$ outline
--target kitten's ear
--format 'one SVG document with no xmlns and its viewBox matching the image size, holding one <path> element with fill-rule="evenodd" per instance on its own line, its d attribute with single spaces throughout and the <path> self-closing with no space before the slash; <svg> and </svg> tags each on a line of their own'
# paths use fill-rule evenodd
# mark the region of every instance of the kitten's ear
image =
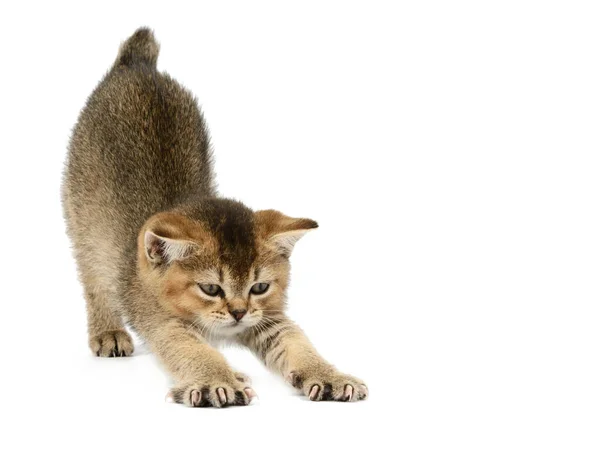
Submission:
<svg viewBox="0 0 600 459">
<path fill-rule="evenodd" d="M 273 245 L 284 255 L 289 257 L 295 244 L 299 239 L 309 231 L 318 228 L 317 222 L 313 220 L 304 218 L 294 218 L 287 216 L 280 212 L 273 210 L 264 210 L 255 212 L 255 216 L 259 235 L 269 244 Z"/>
<path fill-rule="evenodd" d="M 153 264 L 170 263 L 177 260 L 181 260 L 188 257 L 192 252 L 196 244 L 190 241 L 173 239 L 160 236 L 147 229 L 144 235 L 144 246 L 146 256 L 149 262 Z"/>
</svg>

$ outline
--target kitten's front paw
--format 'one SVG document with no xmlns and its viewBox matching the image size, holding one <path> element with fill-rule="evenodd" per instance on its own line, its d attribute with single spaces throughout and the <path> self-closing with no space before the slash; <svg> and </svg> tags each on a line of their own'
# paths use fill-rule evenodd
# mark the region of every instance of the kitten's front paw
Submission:
<svg viewBox="0 0 600 459">
<path fill-rule="evenodd" d="M 241 405 L 248 405 L 256 395 L 253 389 L 245 383 L 241 383 L 236 377 L 234 382 L 230 382 L 196 383 L 186 384 L 173 388 L 169 394 L 175 403 L 181 403 L 193 407 L 216 407 L 220 408 L 228 406 Z"/>
<path fill-rule="evenodd" d="M 368 388 L 364 382 L 352 376 L 341 373 L 334 369 L 321 370 L 293 371 L 288 374 L 287 379 L 295 388 L 300 389 L 311 401 L 354 401 L 366 399 L 368 396 Z"/>
</svg>

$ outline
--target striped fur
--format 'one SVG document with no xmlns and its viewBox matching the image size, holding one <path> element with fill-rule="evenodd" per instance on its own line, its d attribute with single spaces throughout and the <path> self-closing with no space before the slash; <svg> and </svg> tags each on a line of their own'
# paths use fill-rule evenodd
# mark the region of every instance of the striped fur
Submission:
<svg viewBox="0 0 600 459">
<path fill-rule="evenodd" d="M 282 313 L 271 316 L 266 316 L 266 320 L 243 335 L 240 339 L 243 344 L 249 347 L 268 368 L 285 377 L 287 381 L 313 400 L 332 400 L 349 401 L 362 400 L 368 396 L 368 390 L 364 382 L 352 376 L 340 373 L 320 356 L 300 328 Z"/>
</svg>

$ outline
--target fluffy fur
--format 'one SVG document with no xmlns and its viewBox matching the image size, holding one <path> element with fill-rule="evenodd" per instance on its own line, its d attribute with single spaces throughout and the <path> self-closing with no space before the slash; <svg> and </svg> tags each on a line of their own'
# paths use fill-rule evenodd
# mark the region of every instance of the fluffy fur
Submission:
<svg viewBox="0 0 600 459">
<path fill-rule="evenodd" d="M 64 213 L 86 298 L 90 349 L 100 357 L 131 356 L 134 344 L 124 325 L 132 327 L 147 343 L 176 381 L 171 393 L 175 401 L 191 406 L 246 405 L 255 394 L 246 378 L 232 369 L 213 345 L 221 341 L 233 341 L 249 347 L 267 366 L 282 375 L 312 400 L 354 401 L 367 397 L 367 388 L 361 380 L 341 373 L 320 357 L 301 330 L 283 313 L 290 268 L 289 257 L 297 239 L 318 226 L 313 220 L 293 218 L 272 210 L 254 212 L 239 202 L 218 197 L 213 179 L 209 134 L 194 97 L 169 76 L 156 70 L 159 47 L 151 31 L 142 27 L 122 45 L 114 65 L 89 98 L 74 129 L 69 148 L 63 183 Z"/>
</svg>

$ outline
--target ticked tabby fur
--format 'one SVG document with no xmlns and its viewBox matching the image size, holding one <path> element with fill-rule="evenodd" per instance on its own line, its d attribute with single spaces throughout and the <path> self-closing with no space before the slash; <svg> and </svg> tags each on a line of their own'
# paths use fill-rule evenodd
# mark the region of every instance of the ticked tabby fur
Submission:
<svg viewBox="0 0 600 459">
<path fill-rule="evenodd" d="M 292 218 L 273 210 L 253 211 L 241 203 L 217 196 L 212 171 L 209 137 L 205 121 L 192 94 L 168 75 L 156 70 L 159 47 L 150 29 L 140 28 L 121 47 L 115 63 L 90 96 L 73 131 L 64 175 L 63 200 L 65 217 L 87 303 L 89 344 L 94 354 L 101 357 L 123 357 L 133 354 L 133 342 L 125 327 L 126 323 L 146 341 L 176 382 L 170 393 L 175 401 L 191 406 L 247 405 L 255 395 L 247 377 L 234 371 L 214 346 L 220 341 L 234 341 L 250 348 L 268 367 L 280 374 L 312 400 L 356 401 L 367 397 L 367 388 L 361 380 L 338 371 L 318 354 L 299 327 L 286 317 L 284 310 L 290 267 L 289 257 L 296 240 L 317 227 L 317 222 L 304 218 Z"/>
</svg>

